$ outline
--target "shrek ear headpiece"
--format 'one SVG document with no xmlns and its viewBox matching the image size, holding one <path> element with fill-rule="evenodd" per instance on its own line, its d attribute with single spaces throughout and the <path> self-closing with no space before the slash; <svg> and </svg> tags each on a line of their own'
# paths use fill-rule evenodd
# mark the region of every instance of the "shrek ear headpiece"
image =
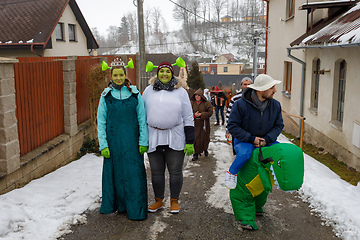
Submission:
<svg viewBox="0 0 360 240">
<path fill-rule="evenodd" d="M 184 60 L 180 57 L 178 57 L 176 61 L 176 63 L 172 64 L 172 66 L 185 67 L 186 67 L 186 64 Z M 149 72 L 153 70 L 153 69 L 158 67 L 159 66 L 154 66 L 154 64 L 152 62 L 148 61 L 146 65 L 146 72 Z"/>
<path fill-rule="evenodd" d="M 130 60 L 126 66 L 125 65 L 123 61 L 121 59 L 117 58 L 110 64 L 110 68 L 108 65 L 104 60 L 102 63 L 102 71 L 106 71 L 107 69 L 111 69 L 116 66 L 122 66 L 126 68 L 130 68 L 133 69 L 134 67 L 133 61 L 132 58 L 129 58 Z"/>
</svg>

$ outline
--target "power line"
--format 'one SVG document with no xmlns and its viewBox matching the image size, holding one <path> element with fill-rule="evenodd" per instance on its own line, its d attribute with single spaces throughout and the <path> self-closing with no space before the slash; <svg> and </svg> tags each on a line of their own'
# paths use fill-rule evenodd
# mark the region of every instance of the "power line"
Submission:
<svg viewBox="0 0 360 240">
<path fill-rule="evenodd" d="M 235 31 L 233 32 L 241 33 L 241 31 L 237 29 L 229 28 L 225 26 L 224 26 L 221 24 L 219 24 L 203 17 L 199 15 L 198 15 L 185 7 L 171 0 L 168 0 L 172 3 L 181 8 L 197 17 L 202 19 L 209 23 L 218 27 L 220 27 L 226 29 L 230 31 Z M 252 22 L 252 25 L 254 25 L 254 22 Z M 253 21 L 256 19 L 252 18 Z M 265 27 L 264 28 L 265 30 Z"/>
<path fill-rule="evenodd" d="M 240 32 L 239 30 L 235 29 L 228 28 L 224 26 L 223 26 L 220 24 L 215 23 L 201 16 L 200 16 L 186 8 L 187 7 L 182 6 L 179 4 L 171 0 L 168 0 L 172 3 L 188 12 L 202 19 L 211 24 L 219 27 L 224 28 L 231 31 Z"/>
<path fill-rule="evenodd" d="M 192 43 L 205 41 L 204 39 L 199 39 L 201 40 L 195 40 L 183 41 L 168 43 L 151 44 L 145 45 L 147 47 L 159 46 L 168 45 L 183 44 L 188 43 Z M 128 48 L 137 47 L 135 46 L 122 46 L 118 47 L 100 47 L 103 48 Z M 205 40 L 207 41 L 214 40 L 221 40 L 225 38 L 226 37 L 220 37 L 216 38 L 209 38 Z"/>
</svg>

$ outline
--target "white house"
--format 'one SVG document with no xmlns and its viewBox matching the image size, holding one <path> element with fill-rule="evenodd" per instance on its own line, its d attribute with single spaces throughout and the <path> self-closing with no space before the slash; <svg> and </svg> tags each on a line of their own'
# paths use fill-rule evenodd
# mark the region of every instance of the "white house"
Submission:
<svg viewBox="0 0 360 240">
<path fill-rule="evenodd" d="M 75 0 L 38 0 L 34 1 L 7 1 L 0 3 L 0 57 L 35 57 L 40 56 L 44 57 L 57 56 L 88 56 L 91 51 L 99 48 L 97 43 L 78 6 Z"/>
<path fill-rule="evenodd" d="M 284 112 L 291 114 L 306 117 L 304 140 L 321 147 L 351 167 L 360 170 L 360 83 L 359 79 L 360 73 L 359 61 L 360 51 L 360 2 L 352 0 L 315 1 L 307 0 L 267 0 L 268 26 L 266 49 L 266 73 L 283 82 L 277 88 L 276 98 L 281 102 Z M 290 127 L 290 123 L 286 127 Z"/>
</svg>

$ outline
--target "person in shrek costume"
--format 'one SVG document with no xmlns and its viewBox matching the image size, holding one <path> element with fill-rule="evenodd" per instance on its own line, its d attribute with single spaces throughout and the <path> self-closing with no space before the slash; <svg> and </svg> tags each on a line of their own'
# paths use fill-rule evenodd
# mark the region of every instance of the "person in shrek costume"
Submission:
<svg viewBox="0 0 360 240">
<path fill-rule="evenodd" d="M 237 183 L 236 188 L 230 190 L 230 198 L 236 220 L 241 221 L 241 227 L 250 230 L 256 230 L 258 228 L 255 222 L 256 216 L 263 216 L 263 207 L 266 203 L 268 194 L 272 191 L 272 186 L 276 184 L 278 188 L 284 191 L 291 191 L 298 190 L 302 186 L 304 173 L 304 159 L 302 150 L 295 145 L 288 143 L 279 143 L 266 147 L 261 147 L 254 150 L 250 159 L 243 165 L 238 173 Z"/>
<path fill-rule="evenodd" d="M 284 126 L 282 116 L 281 104 L 276 100 L 272 98 L 276 92 L 275 85 L 280 83 L 282 81 L 274 80 L 271 76 L 264 74 L 260 74 L 255 78 L 254 83 L 249 85 L 239 100 L 235 102 L 231 110 L 228 121 L 227 128 L 229 132 L 234 138 L 234 149 L 236 153 L 236 157 L 228 170 L 225 174 L 225 185 L 230 189 L 235 189 L 237 182 L 237 174 L 242 167 L 250 158 L 254 149 L 263 146 L 269 146 L 275 143 Z M 246 228 L 247 224 L 242 224 Z M 259 208 L 258 210 L 262 212 Z"/>
<path fill-rule="evenodd" d="M 147 151 L 148 143 L 148 133 L 144 105 L 141 95 L 135 86 L 130 85 L 130 81 L 126 77 L 126 67 L 131 67 L 133 68 L 132 59 L 125 67 L 121 59 L 115 59 L 110 68 L 104 61 L 102 66 L 103 70 L 111 69 L 111 82 L 101 95 L 97 115 L 99 144 L 102 156 L 104 157 L 102 179 L 102 200 L 100 209 L 100 213 L 104 214 L 108 214 L 116 212 L 122 213 L 126 212 L 128 218 L 132 220 L 142 220 L 147 218 L 147 183 L 143 155 Z"/>
<path fill-rule="evenodd" d="M 186 85 L 183 79 L 174 77 L 174 72 L 173 65 L 168 62 L 162 62 L 157 68 L 157 75 L 153 77 L 149 80 L 150 85 L 146 87 L 143 93 L 149 134 L 149 144 L 148 155 L 150 164 L 152 184 L 155 197 L 155 203 L 148 207 L 148 212 L 155 212 L 163 207 L 164 203 L 165 181 L 165 170 L 167 166 L 169 172 L 170 192 L 170 213 L 178 213 L 180 209 L 178 202 L 183 182 L 183 173 L 182 171 L 185 152 L 187 156 L 194 154 L 194 122 L 192 109 L 189 97 L 187 91 L 182 87 Z M 157 66 L 155 66 L 149 61 L 146 67 L 147 73 Z M 180 67 L 185 67 L 185 64 L 181 58 L 178 58 L 176 65 Z"/>
</svg>

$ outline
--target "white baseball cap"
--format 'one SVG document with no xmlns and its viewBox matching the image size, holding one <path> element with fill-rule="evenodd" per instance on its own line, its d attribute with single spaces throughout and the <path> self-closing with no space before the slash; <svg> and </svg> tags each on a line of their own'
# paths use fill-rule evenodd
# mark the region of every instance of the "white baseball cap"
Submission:
<svg viewBox="0 0 360 240">
<path fill-rule="evenodd" d="M 265 91 L 269 89 L 275 85 L 280 83 L 282 82 L 278 80 L 274 80 L 271 76 L 264 74 L 259 74 L 255 79 L 254 83 L 248 86 L 248 87 L 258 91 Z"/>
</svg>

